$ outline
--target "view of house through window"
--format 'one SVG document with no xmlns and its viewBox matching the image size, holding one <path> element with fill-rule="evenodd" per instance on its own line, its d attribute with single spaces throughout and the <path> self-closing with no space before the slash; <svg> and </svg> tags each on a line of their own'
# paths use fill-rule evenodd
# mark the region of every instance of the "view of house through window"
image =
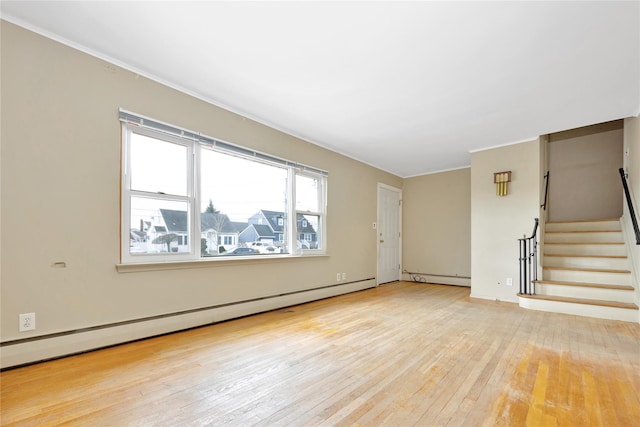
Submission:
<svg viewBox="0 0 640 427">
<path fill-rule="evenodd" d="M 164 261 L 175 259 L 194 259 L 202 257 L 226 257 L 256 255 L 290 254 L 324 250 L 324 193 L 326 174 L 307 170 L 287 161 L 271 160 L 265 155 L 247 155 L 248 150 L 240 148 L 236 152 L 199 141 L 144 127 L 123 121 L 123 240 L 129 243 L 126 248 L 123 243 L 123 260 L 130 262 Z"/>
<path fill-rule="evenodd" d="M 289 253 L 286 231 L 283 221 L 287 210 L 287 193 L 288 169 L 216 151 L 202 146 L 200 159 L 201 179 L 201 231 L 206 238 L 203 244 L 203 256 L 211 256 L 233 254 L 236 249 L 246 246 L 261 254 L 278 253 Z M 247 253 L 248 251 L 242 249 L 234 253 Z M 217 236 L 217 240 L 212 240 L 207 236 Z M 254 245 L 258 242 L 265 243 L 261 245 Z"/>
</svg>

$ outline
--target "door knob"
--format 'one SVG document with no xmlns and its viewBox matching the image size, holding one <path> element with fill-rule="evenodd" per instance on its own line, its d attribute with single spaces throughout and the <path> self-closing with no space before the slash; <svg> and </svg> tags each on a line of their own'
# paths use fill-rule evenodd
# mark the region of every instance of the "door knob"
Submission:
<svg viewBox="0 0 640 427">
<path fill-rule="evenodd" d="M 382 239 L 378 242 L 383 243 L 384 243 L 384 239 L 383 241 Z"/>
</svg>

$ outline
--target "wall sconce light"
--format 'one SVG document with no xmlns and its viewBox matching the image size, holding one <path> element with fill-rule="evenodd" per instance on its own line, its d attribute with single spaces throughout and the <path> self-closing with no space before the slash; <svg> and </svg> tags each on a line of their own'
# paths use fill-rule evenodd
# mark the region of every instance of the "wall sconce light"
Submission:
<svg viewBox="0 0 640 427">
<path fill-rule="evenodd" d="M 496 185 L 496 195 L 501 196 L 506 196 L 508 193 L 508 183 L 511 182 L 511 171 L 504 171 L 500 172 L 494 173 L 494 182 Z"/>
</svg>

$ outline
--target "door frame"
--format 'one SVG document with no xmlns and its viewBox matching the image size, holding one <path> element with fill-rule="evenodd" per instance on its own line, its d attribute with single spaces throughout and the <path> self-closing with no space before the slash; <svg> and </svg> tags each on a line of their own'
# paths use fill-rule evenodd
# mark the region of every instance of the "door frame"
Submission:
<svg viewBox="0 0 640 427">
<path fill-rule="evenodd" d="M 377 215 L 376 222 L 377 226 L 375 231 L 376 241 L 376 286 L 380 285 L 380 276 L 379 272 L 380 268 L 380 242 L 378 229 L 380 229 L 380 209 L 381 211 L 380 193 L 381 189 L 392 191 L 398 193 L 399 203 L 398 208 L 398 229 L 399 233 L 398 242 L 398 252 L 397 252 L 399 267 L 397 280 L 402 280 L 402 189 L 398 188 L 379 182 L 377 186 Z"/>
</svg>

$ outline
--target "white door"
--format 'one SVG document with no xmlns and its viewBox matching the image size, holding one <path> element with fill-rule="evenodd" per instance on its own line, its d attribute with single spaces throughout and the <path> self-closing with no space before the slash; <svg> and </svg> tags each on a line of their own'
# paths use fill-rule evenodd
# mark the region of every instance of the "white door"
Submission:
<svg viewBox="0 0 640 427">
<path fill-rule="evenodd" d="M 400 280 L 401 238 L 400 234 L 401 226 L 401 190 L 382 184 L 378 184 L 378 219 L 377 223 L 378 243 L 377 284 L 385 283 Z"/>
</svg>

